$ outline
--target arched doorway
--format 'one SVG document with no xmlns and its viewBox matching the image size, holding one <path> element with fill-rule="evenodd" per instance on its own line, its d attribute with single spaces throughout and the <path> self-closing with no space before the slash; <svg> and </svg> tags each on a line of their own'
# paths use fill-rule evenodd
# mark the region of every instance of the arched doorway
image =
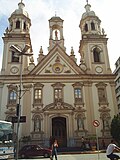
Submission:
<svg viewBox="0 0 120 160">
<path fill-rule="evenodd" d="M 67 145 L 67 138 L 66 123 L 66 118 L 62 117 L 56 117 L 52 119 L 52 136 L 57 139 L 59 146 L 60 147 L 66 147 Z"/>
</svg>

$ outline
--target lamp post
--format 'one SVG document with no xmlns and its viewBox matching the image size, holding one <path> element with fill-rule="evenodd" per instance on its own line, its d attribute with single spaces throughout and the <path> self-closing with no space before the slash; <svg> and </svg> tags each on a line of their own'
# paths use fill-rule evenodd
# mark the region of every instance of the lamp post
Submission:
<svg viewBox="0 0 120 160">
<path fill-rule="evenodd" d="M 17 108 L 17 114 L 18 112 L 17 119 L 17 132 L 16 135 L 17 133 L 16 142 L 16 149 L 15 160 L 18 160 L 18 156 L 19 146 L 19 129 L 20 123 L 21 109 L 21 104 L 22 92 L 22 88 L 21 90 L 22 86 L 22 66 L 23 56 L 25 55 L 26 56 L 30 56 L 34 54 L 28 53 L 27 52 L 27 51 L 30 47 L 31 46 L 26 44 L 24 48 L 22 49 L 24 50 L 21 50 L 17 47 L 15 45 L 11 45 L 10 48 L 11 50 L 17 52 L 15 53 L 19 55 L 17 56 L 21 56 L 20 69 L 20 81 L 19 92 L 18 96 L 19 100 L 18 98 L 18 104 L 16 110 Z"/>
</svg>

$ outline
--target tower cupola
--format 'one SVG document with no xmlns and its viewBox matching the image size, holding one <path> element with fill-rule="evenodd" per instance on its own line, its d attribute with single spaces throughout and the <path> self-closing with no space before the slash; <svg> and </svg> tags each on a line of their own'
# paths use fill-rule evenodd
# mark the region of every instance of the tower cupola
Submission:
<svg viewBox="0 0 120 160">
<path fill-rule="evenodd" d="M 111 73 L 110 64 L 108 59 L 108 55 L 107 42 L 108 38 L 106 36 L 104 29 L 101 29 L 101 21 L 98 16 L 97 17 L 94 11 L 91 11 L 91 6 L 88 2 L 88 0 L 86 0 L 87 2 L 87 4 L 85 6 L 85 11 L 82 15 L 82 17 L 80 21 L 80 25 L 79 25 L 81 33 L 81 37 L 79 51 L 81 57 L 80 62 L 80 68 L 90 74 L 107 74 Z"/>
<path fill-rule="evenodd" d="M 49 44 L 49 49 L 48 47 L 49 52 L 56 44 L 60 45 L 65 51 L 64 43 L 63 30 L 63 20 L 59 17 L 55 15 L 55 16 L 50 19 L 49 22 L 50 33 Z"/>
<path fill-rule="evenodd" d="M 29 33 L 30 28 L 31 24 L 31 20 L 30 20 L 28 12 L 26 11 L 25 11 L 24 7 L 25 9 L 25 5 L 22 1 L 22 0 L 20 1 L 22 2 L 18 3 L 18 9 L 15 10 L 11 15 L 9 19 L 9 26 L 6 31 L 8 32 L 6 33 L 14 33 L 12 32 L 17 33 Z"/>
<path fill-rule="evenodd" d="M 31 21 L 27 12 L 26 10 L 25 12 L 25 5 L 23 2 L 23 0 L 21 0 L 19 4 L 18 2 L 18 9 L 17 9 L 13 12 L 8 20 L 9 21 L 9 25 L 5 31 L 3 39 L 4 45 L 3 63 L 2 66 L 2 74 L 20 74 L 21 66 L 20 64 L 22 64 L 22 72 L 23 74 L 28 72 L 28 68 L 30 64 L 30 70 L 33 66 L 34 68 L 34 61 L 33 57 L 27 56 L 19 56 L 15 53 L 17 52 L 14 48 L 14 47 L 18 49 L 22 52 L 24 51 L 25 47 L 25 46 L 29 46 L 27 52 L 30 53 L 32 52 L 32 47 L 30 35 L 30 31 Z M 14 73 L 14 68 L 17 68 L 17 71 L 15 72 Z M 11 46 L 15 46 L 12 48 L 11 50 Z"/>
<path fill-rule="evenodd" d="M 99 17 L 96 16 L 95 12 L 90 10 L 91 6 L 90 3 L 89 5 L 87 0 L 87 4 L 85 6 L 85 10 L 86 10 L 82 15 L 82 17 L 80 23 L 81 35 L 90 34 L 96 34 L 100 35 L 101 34 L 101 30 L 100 26 L 101 20 L 100 21 Z"/>
</svg>

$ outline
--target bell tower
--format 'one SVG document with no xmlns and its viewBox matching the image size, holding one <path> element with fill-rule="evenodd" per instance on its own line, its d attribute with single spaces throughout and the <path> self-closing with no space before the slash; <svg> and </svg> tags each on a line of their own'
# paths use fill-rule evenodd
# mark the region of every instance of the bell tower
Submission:
<svg viewBox="0 0 120 160">
<path fill-rule="evenodd" d="M 31 21 L 28 14 L 24 9 L 25 8 L 25 4 L 21 1 L 22 2 L 18 3 L 18 9 L 17 9 L 13 12 L 8 20 L 9 22 L 9 26 L 6 28 L 3 39 L 4 44 L 3 55 L 2 68 L 1 73 L 4 75 L 12 74 L 10 75 L 19 74 L 20 72 L 20 64 L 22 63 L 22 68 L 23 71 L 27 70 L 28 64 L 29 66 L 30 57 L 26 56 L 22 56 L 24 57 L 22 58 L 15 51 L 10 49 L 13 44 L 17 49 L 22 50 L 24 49 L 26 45 L 29 45 L 30 47 L 28 51 L 28 53 L 33 51 L 32 50 L 30 35 L 30 31 Z M 21 63 L 21 58 L 22 60 L 22 62 Z"/>
<path fill-rule="evenodd" d="M 95 12 L 90 10 L 91 6 L 92 5 L 88 4 L 88 0 L 87 0 L 87 4 L 85 6 L 85 13 L 82 14 L 82 19 L 81 17 L 79 28 L 80 26 L 81 34 L 81 38 L 79 50 L 81 57 L 81 62 L 80 66 L 83 70 L 85 69 L 87 73 L 96 74 L 110 74 L 111 72 L 109 61 L 107 45 L 107 42 L 108 38 L 106 38 L 106 35 L 104 29 L 101 29 L 100 23 L 101 25 L 101 20 L 96 16 Z"/>
<path fill-rule="evenodd" d="M 65 50 L 64 44 L 63 29 L 63 20 L 59 17 L 55 15 L 55 16 L 50 19 L 49 22 L 50 33 L 49 44 L 48 51 L 49 51 L 57 44 L 61 46 L 59 47 L 61 47 Z"/>
</svg>

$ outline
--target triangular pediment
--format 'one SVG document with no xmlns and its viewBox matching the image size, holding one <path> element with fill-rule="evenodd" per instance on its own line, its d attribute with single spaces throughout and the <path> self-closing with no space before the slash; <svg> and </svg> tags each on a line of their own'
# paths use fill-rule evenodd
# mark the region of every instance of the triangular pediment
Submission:
<svg viewBox="0 0 120 160">
<path fill-rule="evenodd" d="M 42 61 L 38 63 L 36 67 L 32 70 L 30 74 L 39 75 L 56 75 L 54 74 L 58 75 L 60 74 L 64 75 L 77 74 L 79 75 L 81 72 L 81 74 L 85 74 L 84 73 L 76 63 L 77 62 L 73 62 L 75 61 L 71 59 L 59 45 L 55 46 L 48 54 L 49 55 L 46 55 Z"/>
</svg>

